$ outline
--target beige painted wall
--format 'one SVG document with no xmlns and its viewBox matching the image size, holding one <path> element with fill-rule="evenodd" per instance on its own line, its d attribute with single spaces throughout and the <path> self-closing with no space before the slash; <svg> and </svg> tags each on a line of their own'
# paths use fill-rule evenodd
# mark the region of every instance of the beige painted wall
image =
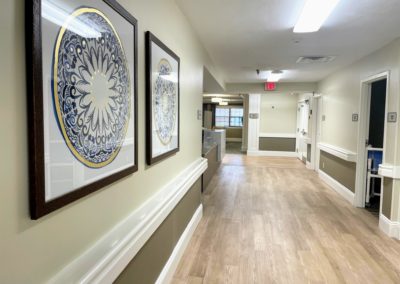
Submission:
<svg viewBox="0 0 400 284">
<path fill-rule="evenodd" d="M 390 71 L 390 80 L 388 104 L 388 111 L 398 111 L 399 81 L 399 72 L 400 40 L 396 40 L 387 46 L 358 61 L 346 68 L 342 69 L 330 76 L 320 82 L 318 86 L 318 92 L 322 94 L 323 113 L 327 119 L 322 124 L 322 141 L 333 145 L 357 152 L 357 140 L 358 122 L 352 122 L 352 113 L 358 113 L 359 109 L 361 80 L 373 75 L 386 71 Z M 385 147 L 386 152 L 385 159 L 387 163 L 393 163 L 395 155 L 395 148 L 396 124 L 388 124 L 387 133 L 387 138 Z M 400 161 L 399 156 L 396 160 Z"/>
<path fill-rule="evenodd" d="M 298 96 L 285 93 L 267 93 L 261 95 L 260 123 L 260 133 L 296 133 L 297 113 L 297 108 Z"/>
<path fill-rule="evenodd" d="M 216 78 L 215 80 L 215 75 L 213 75 L 209 72 L 207 68 L 204 68 L 203 79 L 203 93 L 209 93 L 214 94 L 223 93 L 224 91 L 224 86 L 222 81 L 220 80 L 219 82 Z"/>
<path fill-rule="evenodd" d="M 388 107 L 387 112 L 399 112 L 399 94 L 400 88 L 399 78 L 400 56 L 400 39 L 397 39 L 386 46 L 363 58 L 349 66 L 340 70 L 321 81 L 318 85 L 318 92 L 322 94 L 322 113 L 327 118 L 321 125 L 321 141 L 356 152 L 357 152 L 357 144 L 358 122 L 351 122 L 351 114 L 359 112 L 359 107 L 361 88 L 361 80 L 385 71 L 389 71 Z M 400 133 L 400 123 L 387 123 L 386 133 L 384 162 L 389 164 L 398 165 L 400 162 L 400 153 L 397 133 Z M 394 180 L 392 190 L 389 190 L 390 184 L 386 184 L 384 192 L 388 195 L 383 197 L 386 208 L 391 204 L 390 210 L 385 208 L 385 214 L 390 216 L 392 220 L 396 221 L 400 220 L 400 185 L 400 181 Z"/>
<path fill-rule="evenodd" d="M 2 68 L 0 68 L 1 91 L 0 120 L 3 121 L 1 135 L 1 155 L 2 159 L 0 174 L 1 185 L 0 196 L 1 203 L 0 210 L 0 283 L 42 283 L 91 246 L 95 242 L 191 163 L 201 156 L 201 121 L 197 120 L 197 110 L 202 108 L 202 75 L 204 65 L 220 80 L 209 58 L 191 28 L 186 18 L 178 8 L 173 0 L 120 0 L 119 2 L 138 19 L 138 84 L 139 168 L 138 172 L 37 221 L 30 221 L 28 205 L 28 173 L 26 97 L 25 73 L 24 10 L 24 0 L 4 0 L 2 4 L 0 19 L 1 39 L 0 44 Z M 147 29 L 151 31 L 180 56 L 181 62 L 181 101 L 180 152 L 166 160 L 151 167 L 145 166 L 145 120 L 144 33 Z"/>
</svg>

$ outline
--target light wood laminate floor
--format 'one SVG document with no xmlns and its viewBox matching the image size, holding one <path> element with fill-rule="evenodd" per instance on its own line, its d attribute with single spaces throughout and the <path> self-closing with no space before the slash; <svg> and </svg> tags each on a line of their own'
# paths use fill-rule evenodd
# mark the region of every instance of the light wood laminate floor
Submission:
<svg viewBox="0 0 400 284">
<path fill-rule="evenodd" d="M 226 155 L 222 165 L 204 193 L 204 215 L 185 252 L 175 273 L 172 283 L 400 283 L 400 242 L 384 235 L 378 228 L 378 219 L 365 210 L 353 207 L 339 195 L 320 180 L 315 172 L 306 169 L 300 161 L 290 158 L 249 157 L 242 155 Z"/>
</svg>

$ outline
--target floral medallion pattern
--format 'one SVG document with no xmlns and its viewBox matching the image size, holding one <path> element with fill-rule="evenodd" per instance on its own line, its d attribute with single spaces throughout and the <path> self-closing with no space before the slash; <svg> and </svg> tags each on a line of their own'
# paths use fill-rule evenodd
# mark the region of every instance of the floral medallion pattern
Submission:
<svg viewBox="0 0 400 284">
<path fill-rule="evenodd" d="M 80 8 L 71 14 L 58 34 L 54 55 L 53 78 L 53 96 L 57 119 L 60 129 L 68 147 L 76 158 L 88 167 L 99 168 L 106 166 L 115 159 L 124 141 L 130 117 L 131 101 L 131 92 L 129 72 L 124 51 L 117 33 L 108 18 L 101 12 L 93 8 Z"/>
<path fill-rule="evenodd" d="M 158 65 L 158 74 L 154 86 L 153 108 L 154 112 L 155 125 L 156 131 L 161 142 L 166 146 L 171 141 L 175 126 L 176 116 L 177 95 L 176 78 L 174 78 L 171 66 L 167 59 L 161 59 Z"/>
</svg>

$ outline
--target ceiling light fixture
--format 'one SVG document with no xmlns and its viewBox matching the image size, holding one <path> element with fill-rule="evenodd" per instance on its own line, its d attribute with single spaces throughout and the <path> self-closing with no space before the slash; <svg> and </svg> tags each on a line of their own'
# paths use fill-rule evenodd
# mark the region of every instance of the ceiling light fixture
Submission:
<svg viewBox="0 0 400 284">
<path fill-rule="evenodd" d="M 223 101 L 219 102 L 219 105 L 222 106 L 227 106 L 228 104 L 228 102 L 226 101 Z"/>
<path fill-rule="evenodd" d="M 281 78 L 283 74 L 283 71 L 279 70 L 272 70 L 274 71 L 270 71 L 269 76 L 268 74 L 267 81 L 270 82 L 278 82 Z"/>
<path fill-rule="evenodd" d="M 219 103 L 222 102 L 223 99 L 222 98 L 214 97 L 216 98 L 211 98 L 211 102 L 215 103 Z"/>
<path fill-rule="evenodd" d="M 299 19 L 296 24 L 293 30 L 294 33 L 306 33 L 315 32 L 319 30 L 322 25 L 329 16 L 336 6 L 340 0 L 323 0 L 325 1 L 317 0 L 307 0 Z"/>
<path fill-rule="evenodd" d="M 269 71 L 267 71 L 256 69 L 257 75 L 264 80 L 267 78 L 268 72 Z"/>
</svg>

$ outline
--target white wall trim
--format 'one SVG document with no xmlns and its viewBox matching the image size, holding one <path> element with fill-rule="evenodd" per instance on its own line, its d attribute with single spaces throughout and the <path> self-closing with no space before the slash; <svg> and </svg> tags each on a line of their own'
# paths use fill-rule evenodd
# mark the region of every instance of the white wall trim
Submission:
<svg viewBox="0 0 400 284">
<path fill-rule="evenodd" d="M 318 143 L 318 145 L 319 149 L 323 151 L 333 155 L 347 161 L 352 162 L 356 162 L 357 160 L 357 154 L 353 152 L 346 149 L 335 146 L 325 143 Z"/>
<path fill-rule="evenodd" d="M 312 164 L 308 161 L 306 161 L 306 168 L 309 169 L 313 170 Z"/>
<path fill-rule="evenodd" d="M 380 164 L 379 167 L 378 174 L 382 176 L 394 179 L 400 179 L 400 166 L 396 166 L 389 164 Z"/>
<path fill-rule="evenodd" d="M 229 142 L 242 142 L 242 138 L 226 138 L 226 141 Z"/>
<path fill-rule="evenodd" d="M 207 168 L 207 159 L 200 158 L 191 164 L 132 213 L 113 228 L 91 247 L 65 267 L 48 282 L 51 283 L 112 283 L 119 275 L 174 208 L 191 187 L 201 176 Z"/>
<path fill-rule="evenodd" d="M 261 94 L 249 94 L 249 109 L 248 130 L 248 150 L 255 151 L 259 150 L 259 140 L 260 118 Z M 250 119 L 250 115 L 255 115 L 255 117 Z"/>
<path fill-rule="evenodd" d="M 261 137 L 266 138 L 296 138 L 296 133 L 260 133 L 259 135 L 260 139 Z"/>
<path fill-rule="evenodd" d="M 311 99 L 311 106 L 312 110 L 311 119 L 312 128 L 311 135 L 311 157 L 310 161 L 311 165 L 311 169 L 317 170 L 319 167 L 319 157 L 320 151 L 318 150 L 317 143 L 319 142 L 320 134 L 320 123 L 322 119 L 321 120 L 320 114 L 322 110 L 320 108 L 320 100 L 322 103 L 322 97 L 320 94 L 316 94 L 314 93 Z"/>
<path fill-rule="evenodd" d="M 344 198 L 352 204 L 354 203 L 354 193 L 349 189 L 330 176 L 326 173 L 319 169 L 318 173 L 320 178 L 328 185 L 338 193 Z"/>
<path fill-rule="evenodd" d="M 259 156 L 278 157 L 297 157 L 297 153 L 295 152 L 277 151 L 252 151 L 248 150 L 247 153 L 248 156 Z"/>
<path fill-rule="evenodd" d="M 186 248 L 189 242 L 203 215 L 203 206 L 200 204 L 186 228 L 182 234 L 173 251 L 171 255 L 155 283 L 158 284 L 170 283 L 175 272 Z"/>
<path fill-rule="evenodd" d="M 390 237 L 397 238 L 395 239 L 400 239 L 400 223 L 389 220 L 387 217 L 382 214 L 380 214 L 379 219 L 379 228 L 386 234 Z"/>
</svg>

